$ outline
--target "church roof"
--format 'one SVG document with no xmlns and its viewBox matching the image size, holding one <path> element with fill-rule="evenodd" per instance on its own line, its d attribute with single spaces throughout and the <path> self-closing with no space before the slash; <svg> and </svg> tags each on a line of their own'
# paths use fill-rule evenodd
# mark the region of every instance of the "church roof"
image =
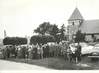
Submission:
<svg viewBox="0 0 99 73">
<path fill-rule="evenodd" d="M 83 34 L 84 33 L 90 34 L 97 33 L 99 34 L 99 20 L 87 20 L 83 21 L 83 22 L 80 27 L 80 28 Z"/>
<path fill-rule="evenodd" d="M 83 19 L 83 18 L 79 10 L 77 9 L 79 8 L 75 8 L 74 12 L 72 14 L 69 19 L 69 21 L 79 19 Z"/>
</svg>

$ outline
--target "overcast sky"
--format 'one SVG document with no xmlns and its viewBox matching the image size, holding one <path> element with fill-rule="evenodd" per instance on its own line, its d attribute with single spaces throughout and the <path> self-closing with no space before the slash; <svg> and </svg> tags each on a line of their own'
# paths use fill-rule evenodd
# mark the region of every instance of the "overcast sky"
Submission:
<svg viewBox="0 0 99 73">
<path fill-rule="evenodd" d="M 3 37 L 3 30 L 5 29 L 8 36 L 22 36 L 22 37 L 26 35 L 30 35 L 29 36 L 33 35 L 33 30 L 37 28 L 39 24 L 44 23 L 42 22 L 48 21 L 54 24 L 56 24 L 60 26 L 63 24 L 67 25 L 67 21 L 70 16 L 75 8 L 76 8 L 77 6 L 80 11 L 82 15 L 85 19 L 85 20 L 94 19 L 99 19 L 99 0 L 0 0 L 0 38 Z"/>
</svg>

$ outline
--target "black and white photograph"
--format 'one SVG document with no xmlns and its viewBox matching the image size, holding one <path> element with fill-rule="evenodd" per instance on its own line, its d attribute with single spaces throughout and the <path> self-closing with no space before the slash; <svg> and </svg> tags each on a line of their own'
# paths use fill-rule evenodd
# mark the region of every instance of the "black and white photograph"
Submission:
<svg viewBox="0 0 99 73">
<path fill-rule="evenodd" d="M 35 70 L 39 71 L 39 70 L 43 71 L 60 70 L 66 71 L 67 70 L 73 71 L 74 70 L 99 70 L 99 7 L 99 0 L 0 0 L 0 71 L 14 70 L 18 71 L 23 70 Z"/>
</svg>

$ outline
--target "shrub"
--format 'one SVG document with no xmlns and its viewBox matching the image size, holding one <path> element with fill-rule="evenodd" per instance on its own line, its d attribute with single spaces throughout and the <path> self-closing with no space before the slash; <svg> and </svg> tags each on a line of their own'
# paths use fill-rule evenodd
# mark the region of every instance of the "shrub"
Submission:
<svg viewBox="0 0 99 73">
<path fill-rule="evenodd" d="M 27 39 L 26 38 L 16 37 L 7 37 L 3 39 L 3 44 L 6 45 L 19 45 L 26 44 L 27 43 Z"/>
<path fill-rule="evenodd" d="M 30 40 L 30 44 L 38 44 L 36 43 L 41 44 L 46 44 L 48 42 L 54 42 L 55 40 L 53 36 L 47 35 L 34 35 L 36 36 L 32 36 Z"/>
</svg>

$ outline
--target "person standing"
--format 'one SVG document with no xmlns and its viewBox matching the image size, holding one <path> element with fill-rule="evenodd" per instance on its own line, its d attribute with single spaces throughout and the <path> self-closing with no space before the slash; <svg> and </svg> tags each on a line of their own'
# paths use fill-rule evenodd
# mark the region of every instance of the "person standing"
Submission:
<svg viewBox="0 0 99 73">
<path fill-rule="evenodd" d="M 40 50 L 41 59 L 43 59 L 43 49 L 42 44 Z"/>
<path fill-rule="evenodd" d="M 72 51 L 70 47 L 68 47 L 67 52 L 67 58 L 69 61 L 70 63 L 72 60 Z"/>
<path fill-rule="evenodd" d="M 37 45 L 34 45 L 33 50 L 33 59 L 37 59 Z"/>
<path fill-rule="evenodd" d="M 81 46 L 78 42 L 77 49 L 75 52 L 76 58 L 76 63 L 81 61 Z"/>
<path fill-rule="evenodd" d="M 49 45 L 47 43 L 45 51 L 47 59 L 49 56 Z"/>
</svg>

